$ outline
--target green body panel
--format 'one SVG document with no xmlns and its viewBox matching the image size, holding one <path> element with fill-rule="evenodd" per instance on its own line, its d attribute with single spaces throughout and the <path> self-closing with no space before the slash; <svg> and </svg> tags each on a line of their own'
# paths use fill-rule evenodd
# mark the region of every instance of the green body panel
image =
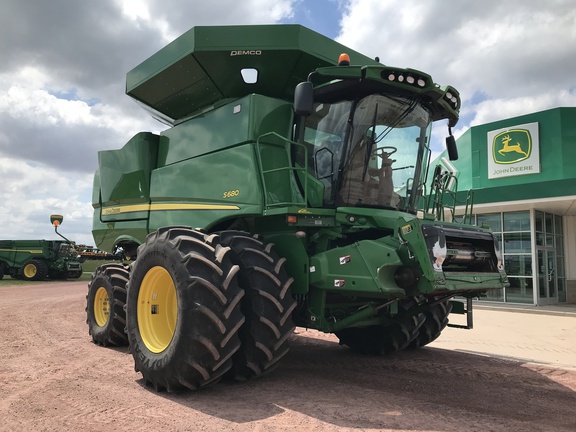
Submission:
<svg viewBox="0 0 576 432">
<path fill-rule="evenodd" d="M 109 251 L 122 242 L 135 240 L 141 244 L 148 233 L 164 226 L 185 224 L 209 229 L 223 220 L 262 214 L 264 202 L 262 180 L 276 187 L 266 195 L 267 203 L 275 204 L 303 199 L 295 191 L 293 176 L 290 170 L 275 170 L 292 164 L 284 141 L 277 138 L 290 135 L 293 114 L 291 104 L 260 95 L 249 95 L 244 98 L 182 123 L 164 132 L 160 136 L 147 133 L 136 134 L 122 149 L 99 152 L 99 168 L 94 178 L 93 202 L 94 212 L 93 232 L 97 248 Z M 263 169 L 273 172 L 262 174 Z"/>
<path fill-rule="evenodd" d="M 383 307 L 388 315 L 398 313 L 398 305 L 387 306 L 394 301 L 423 295 L 447 298 L 460 294 L 470 297 L 506 285 L 506 274 L 495 264 L 499 259 L 491 234 L 481 229 L 417 219 L 416 215 L 384 206 L 340 205 L 326 197 L 333 186 L 309 167 L 314 144 L 305 140 L 305 123 L 292 102 L 297 84 L 309 78 L 319 100 L 315 114 L 322 115 L 323 105 L 346 103 L 358 93 L 367 101 L 373 93 L 399 113 L 390 129 L 405 127 L 411 143 L 421 143 L 413 161 L 396 169 L 417 171 L 425 159 L 429 121 L 447 119 L 452 126 L 457 122 L 460 99 L 455 88 L 436 86 L 429 75 L 416 70 L 387 67 L 301 26 L 195 27 L 128 73 L 126 93 L 172 121 L 173 126 L 158 135 L 141 132 L 120 149 L 99 152 L 99 168 L 94 177 L 93 205 L 94 209 L 93 234 L 97 248 L 110 252 L 119 247 L 133 257 L 148 234 L 161 227 L 185 225 L 210 231 L 239 230 L 260 235 L 265 242 L 274 243 L 277 254 L 286 259 L 285 270 L 294 280 L 291 290 L 299 305 L 294 317 L 295 323 L 328 332 L 354 325 L 383 324 L 386 318 L 378 313 Z M 241 69 L 258 69 L 258 82 L 247 85 L 241 77 Z M 388 111 L 364 107 L 365 117 L 376 132 L 376 116 Z M 341 52 L 349 53 L 353 66 L 334 66 Z M 422 107 L 417 111 L 400 111 L 407 99 Z M 319 141 L 333 135 L 328 126 L 318 129 Z M 346 152 L 337 150 L 329 152 L 333 160 Z M 401 199 L 407 202 L 408 179 Z M 371 178 L 383 174 L 369 170 Z M 413 174 L 412 184 L 418 184 L 418 176 Z"/>
<path fill-rule="evenodd" d="M 0 265 L 2 268 L 2 275 L 8 274 L 14 277 L 19 276 L 23 266 L 31 260 L 36 260 L 44 262 L 48 269 L 49 275 L 58 275 L 65 272 L 81 271 L 81 266 L 79 257 L 68 243 L 64 241 L 54 240 L 0 240 Z"/>
<path fill-rule="evenodd" d="M 136 205 L 148 204 L 150 200 L 150 179 L 152 170 L 156 167 L 158 148 L 158 136 L 150 133 L 139 133 L 130 140 L 122 149 L 98 152 L 99 162 L 100 202 L 95 202 L 96 207 L 102 207 L 101 221 L 105 222 L 129 219 L 148 219 L 148 210 L 126 213 L 119 213 L 117 207 L 118 203 Z"/>
<path fill-rule="evenodd" d="M 158 161 L 158 167 L 165 166 L 204 154 L 214 152 L 250 141 L 255 142 L 259 136 L 272 131 L 283 136 L 289 136 L 292 113 L 292 105 L 286 102 L 255 94 L 250 94 L 226 105 L 215 109 L 202 115 L 181 123 L 161 133 Z"/>
<path fill-rule="evenodd" d="M 334 41 L 299 25 L 265 25 L 259 26 L 194 27 L 129 72 L 126 81 L 126 93 L 170 119 L 177 120 L 228 98 L 239 98 L 251 93 L 256 93 L 291 101 L 296 84 L 306 80 L 309 73 L 317 68 L 336 64 L 339 54 L 346 51 L 354 64 L 377 64 L 377 62 Z M 257 83 L 247 85 L 242 78 L 241 69 L 253 68 L 259 71 Z"/>
<path fill-rule="evenodd" d="M 310 284 L 316 288 L 326 290 L 334 290 L 346 295 L 384 293 L 388 296 L 405 296 L 404 290 L 396 286 L 393 276 L 394 270 L 402 264 L 396 250 L 392 247 L 377 240 L 364 240 L 349 246 L 329 250 L 311 257 L 311 269 Z"/>
<path fill-rule="evenodd" d="M 125 244 L 132 244 L 137 245 L 141 244 L 149 233 L 148 224 L 148 219 L 121 220 L 116 222 L 109 222 L 105 223 L 100 220 L 100 212 L 97 208 L 94 213 L 93 220 L 92 232 L 96 247 L 101 250 L 109 252 L 114 251 L 116 246 L 124 247 Z M 131 258 L 135 253 L 135 247 L 133 250 L 125 254 Z"/>
</svg>

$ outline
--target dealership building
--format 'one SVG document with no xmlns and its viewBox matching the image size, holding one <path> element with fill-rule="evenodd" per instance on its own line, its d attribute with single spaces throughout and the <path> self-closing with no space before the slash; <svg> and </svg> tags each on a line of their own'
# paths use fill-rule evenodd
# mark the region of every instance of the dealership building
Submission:
<svg viewBox="0 0 576 432">
<path fill-rule="evenodd" d="M 448 162 L 450 171 L 455 168 L 458 181 L 458 201 L 463 202 L 466 190 L 473 190 L 472 221 L 479 225 L 488 225 L 499 239 L 505 267 L 511 285 L 503 290 L 493 290 L 488 293 L 488 300 L 499 302 L 541 305 L 576 303 L 576 108 L 557 108 L 472 127 L 457 140 L 459 156 L 458 161 Z M 457 206 L 456 213 L 461 215 L 465 206 Z"/>
</svg>

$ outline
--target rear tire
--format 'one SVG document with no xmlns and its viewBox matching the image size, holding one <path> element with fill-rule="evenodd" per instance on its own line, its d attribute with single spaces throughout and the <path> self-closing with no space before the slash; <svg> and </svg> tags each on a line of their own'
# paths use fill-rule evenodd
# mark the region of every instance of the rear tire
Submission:
<svg viewBox="0 0 576 432">
<path fill-rule="evenodd" d="M 409 348 L 420 348 L 430 343 L 438 338 L 448 323 L 448 316 L 452 309 L 452 305 L 449 300 L 437 304 L 424 311 L 425 320 L 423 324 L 420 328 L 417 336 L 410 344 Z M 436 299 L 430 299 L 433 301 Z"/>
<path fill-rule="evenodd" d="M 83 269 L 81 268 L 78 270 L 76 270 L 67 272 L 66 277 L 68 278 L 77 279 L 81 277 L 83 273 Z"/>
<path fill-rule="evenodd" d="M 37 281 L 46 279 L 48 272 L 48 267 L 45 262 L 40 260 L 33 259 L 26 262 L 21 269 L 21 278 L 26 281 Z"/>
<path fill-rule="evenodd" d="M 289 349 L 288 338 L 295 328 L 291 316 L 296 304 L 290 289 L 294 278 L 289 278 L 284 267 L 285 258 L 279 258 L 275 252 L 273 244 L 265 244 L 258 237 L 242 231 L 225 231 L 220 233 L 222 245 L 230 246 L 234 253 L 231 260 L 241 268 L 238 275 L 239 284 L 245 292 L 241 307 L 246 320 L 240 331 L 242 346 L 234 357 L 234 364 L 231 374 L 236 380 L 245 380 L 265 375 L 276 368 L 280 359 L 286 355 Z"/>
<path fill-rule="evenodd" d="M 112 263 L 99 266 L 92 275 L 88 288 L 86 313 L 87 317 L 86 323 L 89 327 L 89 333 L 92 337 L 94 343 L 105 346 L 128 346 L 128 338 L 125 331 L 126 325 L 126 318 L 125 307 L 127 295 L 126 287 L 129 276 L 129 271 L 127 266 Z"/>
<path fill-rule="evenodd" d="M 232 367 L 232 357 L 241 346 L 238 332 L 244 321 L 240 307 L 240 303 L 244 293 L 239 287 L 236 278 L 238 266 L 231 263 L 230 248 L 220 245 L 218 236 L 185 227 L 162 228 L 148 236 L 145 242 L 138 249 L 138 257 L 133 265 L 128 286 L 127 311 L 127 327 L 130 349 L 135 361 L 135 370 L 141 372 L 146 383 L 151 385 L 158 391 L 175 391 L 186 388 L 195 390 L 216 382 Z"/>
<path fill-rule="evenodd" d="M 399 304 L 400 313 L 393 318 L 394 322 L 388 325 L 379 325 L 364 327 L 355 327 L 347 328 L 335 333 L 339 339 L 341 344 L 349 346 L 354 351 L 366 354 L 381 355 L 389 354 L 406 349 L 410 344 L 418 335 L 419 328 L 424 324 L 424 316 L 420 314 L 409 316 L 409 310 L 417 305 L 413 299 L 408 301 L 404 301 Z"/>
</svg>

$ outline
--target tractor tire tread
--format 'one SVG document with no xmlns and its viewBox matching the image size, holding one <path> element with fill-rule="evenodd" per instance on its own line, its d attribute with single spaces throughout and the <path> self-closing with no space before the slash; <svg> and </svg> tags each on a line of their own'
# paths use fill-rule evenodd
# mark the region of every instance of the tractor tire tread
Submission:
<svg viewBox="0 0 576 432">
<path fill-rule="evenodd" d="M 419 348 L 427 345 L 437 339 L 448 324 L 448 316 L 452 309 L 452 305 L 449 301 L 445 301 L 436 304 L 424 311 L 425 320 L 423 324 L 420 328 L 417 336 L 411 343 L 409 347 L 412 348 Z"/>
<path fill-rule="evenodd" d="M 239 267 L 231 262 L 232 255 L 230 249 L 220 244 L 220 236 L 200 230 L 179 226 L 162 228 L 148 235 L 145 242 L 138 249 L 138 257 L 133 266 L 128 286 L 127 315 L 127 328 L 131 352 L 134 358 L 135 370 L 141 372 L 145 383 L 158 391 L 174 392 L 185 389 L 196 390 L 217 382 L 232 368 L 234 355 L 240 348 L 240 330 L 244 321 L 240 305 L 245 292 L 239 286 L 235 277 Z M 177 292 L 178 304 L 178 317 L 177 328 L 169 345 L 160 353 L 152 353 L 144 344 L 138 325 L 137 313 L 140 284 L 151 267 L 161 265 L 170 272 Z"/>
<path fill-rule="evenodd" d="M 128 345 L 128 338 L 125 331 L 126 325 L 126 315 L 125 308 L 127 297 L 126 287 L 129 277 L 129 270 L 127 266 L 119 263 L 109 263 L 98 267 L 91 276 L 91 279 L 88 285 L 88 293 L 86 297 L 87 304 L 86 309 L 87 317 L 86 322 L 89 327 L 89 333 L 92 337 L 94 343 L 103 346 L 124 346 Z M 103 328 L 97 325 L 94 313 L 94 296 L 97 290 L 101 285 L 108 290 L 110 304 L 109 313 L 109 320 Z"/>
<path fill-rule="evenodd" d="M 242 347 L 234 356 L 234 366 L 229 376 L 241 381 L 265 375 L 276 368 L 289 349 L 288 338 L 295 328 L 291 318 L 292 313 L 297 305 L 289 290 L 294 280 L 287 275 L 284 265 L 286 260 L 276 255 L 274 244 L 263 242 L 260 236 L 241 231 L 224 231 L 219 233 L 223 244 L 230 247 L 234 253 L 232 261 L 240 267 L 238 280 L 246 295 L 242 300 L 242 309 L 246 320 L 240 332 Z"/>
</svg>

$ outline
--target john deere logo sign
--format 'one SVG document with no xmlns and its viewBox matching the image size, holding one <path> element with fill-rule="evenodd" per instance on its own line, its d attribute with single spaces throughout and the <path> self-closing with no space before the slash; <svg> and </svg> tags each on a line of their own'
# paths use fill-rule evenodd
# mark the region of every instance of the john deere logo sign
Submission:
<svg viewBox="0 0 576 432">
<path fill-rule="evenodd" d="M 488 152 L 489 156 L 488 165 L 488 179 L 527 174 L 540 173 L 539 156 L 538 123 L 532 123 L 494 131 L 488 132 Z"/>
<path fill-rule="evenodd" d="M 502 132 L 494 137 L 492 148 L 494 161 L 498 164 L 513 164 L 526 159 L 530 156 L 532 146 L 530 132 L 524 129 L 518 129 Z"/>
</svg>

